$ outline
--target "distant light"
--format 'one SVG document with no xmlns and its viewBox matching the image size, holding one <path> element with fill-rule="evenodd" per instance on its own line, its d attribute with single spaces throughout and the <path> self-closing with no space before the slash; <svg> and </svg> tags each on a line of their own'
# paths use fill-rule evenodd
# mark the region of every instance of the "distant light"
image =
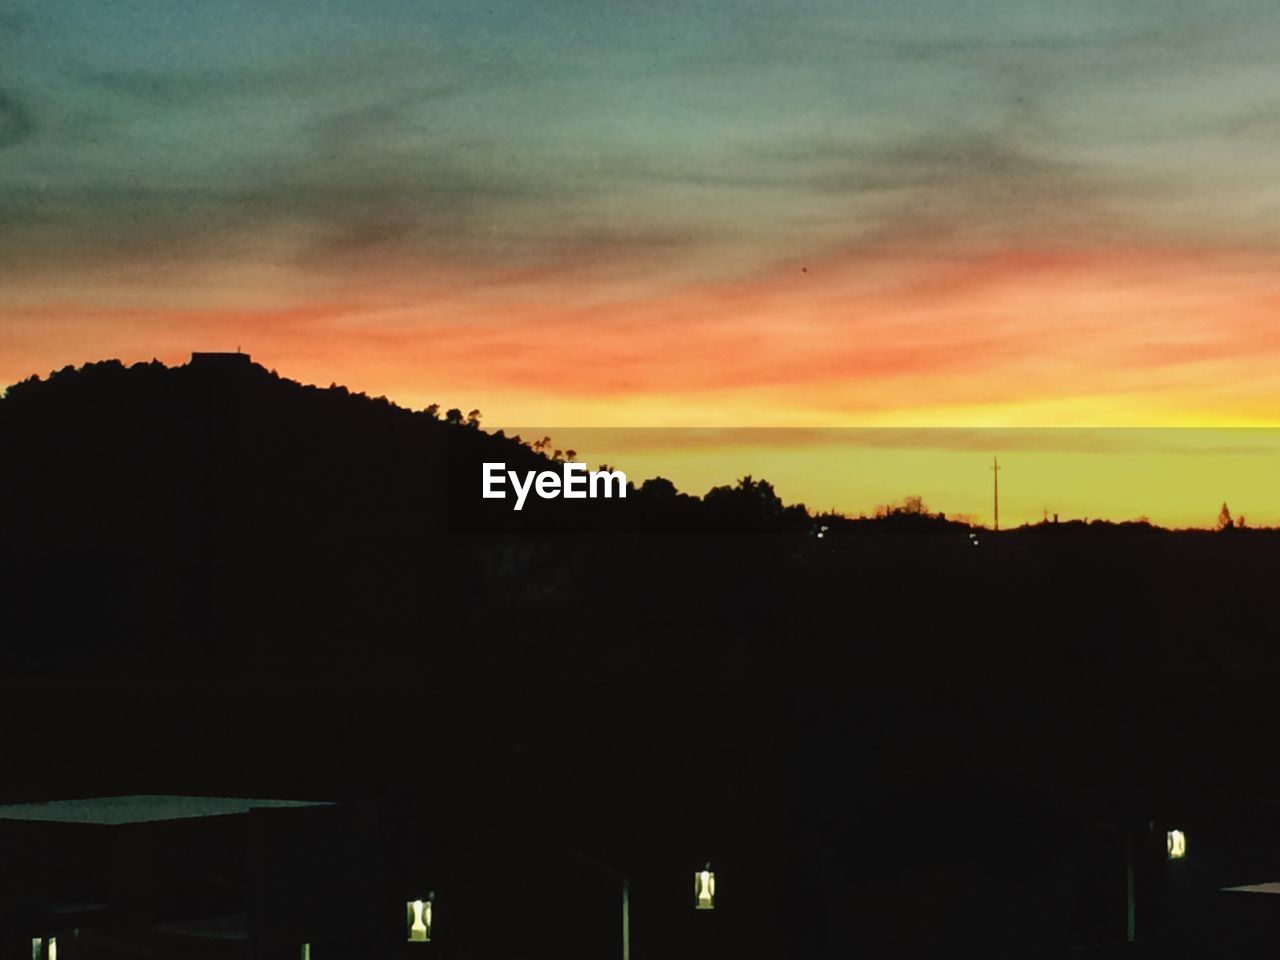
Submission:
<svg viewBox="0 0 1280 960">
<path fill-rule="evenodd" d="M 695 873 L 695 908 L 701 910 L 709 910 L 714 908 L 715 888 L 715 875 L 708 862 L 703 869 Z"/>
<path fill-rule="evenodd" d="M 1167 838 L 1166 842 L 1168 859 L 1172 860 L 1177 859 L 1183 859 L 1186 855 L 1186 838 L 1183 831 L 1174 829 L 1167 832 Z"/>
<path fill-rule="evenodd" d="M 431 938 L 433 893 L 428 893 L 426 900 L 415 900 L 407 902 L 407 941 L 412 942 L 429 942 Z"/>
</svg>

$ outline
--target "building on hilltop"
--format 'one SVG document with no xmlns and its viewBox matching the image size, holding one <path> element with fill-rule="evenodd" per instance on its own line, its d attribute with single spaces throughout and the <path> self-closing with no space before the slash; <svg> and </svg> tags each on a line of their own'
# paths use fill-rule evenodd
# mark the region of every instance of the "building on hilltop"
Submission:
<svg viewBox="0 0 1280 960">
<path fill-rule="evenodd" d="M 234 352 L 192 352 L 189 366 L 208 369 L 244 369 L 252 365 L 251 355 L 238 350 Z"/>
</svg>

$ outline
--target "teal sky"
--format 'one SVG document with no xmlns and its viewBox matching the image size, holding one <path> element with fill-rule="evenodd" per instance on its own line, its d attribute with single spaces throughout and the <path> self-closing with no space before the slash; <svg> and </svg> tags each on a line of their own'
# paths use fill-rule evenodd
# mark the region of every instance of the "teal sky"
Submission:
<svg viewBox="0 0 1280 960">
<path fill-rule="evenodd" d="M 0 82 L 0 212 L 6 220 L 5 261 L 57 274 L 70 261 L 179 261 L 265 255 L 320 272 L 371 264 L 394 273 L 427 256 L 469 271 L 566 266 L 642 270 L 647 277 L 734 273 L 782 258 L 896 239 L 930 251 L 1053 238 L 1087 245 L 1139 237 L 1273 246 L 1280 224 L 1275 169 L 1280 122 L 1280 8 L 1268 3 L 1074 2 L 529 2 L 118 2 L 50 0 L 5 7 Z"/>
</svg>

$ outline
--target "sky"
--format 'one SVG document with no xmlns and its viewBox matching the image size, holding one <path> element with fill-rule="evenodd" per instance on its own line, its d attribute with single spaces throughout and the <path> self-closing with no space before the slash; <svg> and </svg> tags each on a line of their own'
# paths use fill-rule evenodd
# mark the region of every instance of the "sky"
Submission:
<svg viewBox="0 0 1280 960">
<path fill-rule="evenodd" d="M 0 383 L 100 358 L 182 362 L 192 350 L 243 349 L 280 374 L 305 382 L 340 383 L 411 406 L 480 407 L 489 426 L 778 427 L 1280 426 L 1280 175 L 1280 8 L 1268 1 L 858 0 L 494 0 L 204 0 L 196 5 L 157 0 L 0 0 Z M 660 461 L 636 451 L 641 472 Z"/>
</svg>

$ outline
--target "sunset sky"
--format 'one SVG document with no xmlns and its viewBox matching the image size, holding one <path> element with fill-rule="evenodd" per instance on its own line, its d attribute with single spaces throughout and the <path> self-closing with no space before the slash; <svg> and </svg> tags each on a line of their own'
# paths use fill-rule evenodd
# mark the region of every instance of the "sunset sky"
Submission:
<svg viewBox="0 0 1280 960">
<path fill-rule="evenodd" d="M 383 394 L 407 406 L 481 407 L 486 425 L 767 427 L 1242 426 L 1280 425 L 1280 6 L 1269 0 L 1212 2 L 964 0 L 681 0 L 340 0 L 120 0 L 0 1 L 0 383 L 95 359 L 183 361 L 192 350 L 243 349 L 287 377 Z M 858 512 L 909 481 L 895 476 L 875 490 L 825 485 L 791 459 L 784 494 Z M 678 472 L 674 451 L 633 451 L 630 473 Z M 699 455 L 741 475 L 752 458 L 710 440 Z M 985 489 L 988 436 L 955 468 Z M 1123 515 L 1131 508 L 1100 493 L 1078 512 Z M 1260 492 L 1250 510 L 1280 519 Z M 1039 488 L 1022 513 L 1041 515 Z"/>
</svg>

